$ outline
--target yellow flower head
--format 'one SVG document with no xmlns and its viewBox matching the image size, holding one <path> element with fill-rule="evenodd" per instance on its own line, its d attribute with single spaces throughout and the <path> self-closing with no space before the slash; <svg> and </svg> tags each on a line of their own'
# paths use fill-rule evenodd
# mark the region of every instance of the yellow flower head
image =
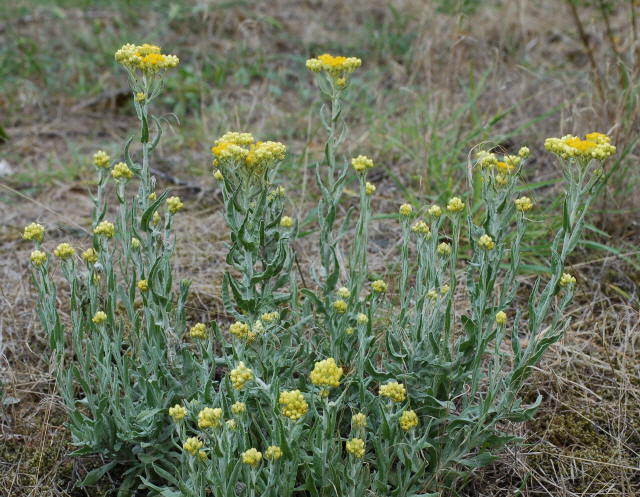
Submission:
<svg viewBox="0 0 640 497">
<path fill-rule="evenodd" d="M 489 169 L 493 167 L 498 165 L 498 161 L 495 154 L 485 151 L 479 151 L 476 155 L 477 165 L 482 168 Z"/>
<path fill-rule="evenodd" d="M 191 327 L 189 331 L 189 335 L 191 338 L 200 339 L 205 339 L 207 336 L 206 325 L 203 323 L 197 323 L 192 327 Z"/>
<path fill-rule="evenodd" d="M 346 442 L 346 449 L 348 453 L 357 458 L 362 458 L 365 453 L 365 444 L 363 439 L 357 438 L 352 438 Z"/>
<path fill-rule="evenodd" d="M 94 264 L 97 262 L 98 258 L 96 251 L 92 248 L 89 248 L 82 253 L 82 257 L 85 262 L 89 264 Z"/>
<path fill-rule="evenodd" d="M 245 384 L 253 379 L 253 373 L 251 369 L 247 368 L 243 362 L 239 362 L 237 366 L 230 372 L 230 379 L 232 384 L 235 389 L 239 390 L 243 388 Z"/>
<path fill-rule="evenodd" d="M 141 247 L 141 243 L 139 239 L 135 237 L 132 237 L 131 242 L 131 247 L 134 249 L 138 249 Z"/>
<path fill-rule="evenodd" d="M 148 195 L 147 199 L 153 202 L 157 199 L 157 195 L 156 192 L 152 192 Z"/>
<path fill-rule="evenodd" d="M 112 238 L 115 233 L 115 228 L 114 224 L 108 221 L 101 221 L 94 229 L 93 234 L 104 236 L 108 238 Z"/>
<path fill-rule="evenodd" d="M 31 223 L 24 228 L 23 239 L 28 240 L 35 240 L 41 242 L 44 236 L 44 227 L 37 223 Z"/>
<path fill-rule="evenodd" d="M 109 155 L 105 152 L 99 149 L 93 156 L 93 162 L 96 167 L 101 168 L 109 168 L 111 159 Z"/>
<path fill-rule="evenodd" d="M 166 202 L 168 209 L 171 214 L 175 214 L 184 207 L 184 205 L 180 198 L 177 196 L 172 196 L 167 199 Z"/>
<path fill-rule="evenodd" d="M 419 220 L 411 227 L 411 231 L 417 234 L 422 235 L 429 235 L 430 233 L 430 229 L 426 222 Z"/>
<path fill-rule="evenodd" d="M 204 407 L 198 414 L 198 428 L 203 429 L 212 428 L 220 426 L 221 422 L 222 414 L 222 408 L 216 408 Z"/>
<path fill-rule="evenodd" d="M 291 217 L 287 216 L 282 216 L 280 223 L 280 226 L 287 229 L 292 227 L 294 223 L 293 219 Z"/>
<path fill-rule="evenodd" d="M 117 180 L 121 180 L 122 179 L 127 180 L 133 178 L 133 173 L 124 162 L 120 162 L 115 164 L 111 172 L 112 177 Z"/>
<path fill-rule="evenodd" d="M 498 186 L 503 186 L 507 185 L 509 180 L 509 176 L 507 175 L 501 174 L 497 174 L 495 177 L 495 181 Z"/>
<path fill-rule="evenodd" d="M 265 457 L 266 459 L 271 461 L 275 461 L 281 458 L 283 454 L 282 449 L 278 446 L 272 445 L 267 448 L 265 452 Z"/>
<path fill-rule="evenodd" d="M 376 280 L 371 283 L 371 287 L 374 292 L 379 293 L 383 293 L 387 291 L 387 284 L 382 280 Z"/>
<path fill-rule="evenodd" d="M 380 396 L 388 398 L 395 402 L 401 402 L 405 400 L 406 396 L 406 389 L 404 385 L 396 381 L 392 381 L 388 383 L 380 386 L 379 393 Z"/>
<path fill-rule="evenodd" d="M 493 239 L 489 236 L 485 234 L 480 237 L 478 241 L 478 245 L 482 248 L 486 250 L 492 250 L 495 246 Z"/>
<path fill-rule="evenodd" d="M 282 391 L 279 396 L 279 403 L 281 407 L 283 415 L 295 421 L 299 419 L 307 413 L 309 406 L 300 390 Z"/>
<path fill-rule="evenodd" d="M 337 291 L 337 295 L 341 298 L 346 299 L 350 298 L 351 294 L 350 290 L 348 288 L 344 287 L 340 287 Z"/>
<path fill-rule="evenodd" d="M 134 100 L 137 102 L 143 102 L 146 100 L 146 96 L 144 92 L 137 92 L 134 97 Z"/>
<path fill-rule="evenodd" d="M 125 67 L 130 71 L 140 70 L 145 76 L 152 76 L 163 70 L 173 68 L 177 66 L 179 62 L 178 56 L 172 55 L 166 55 L 161 53 L 160 47 L 148 44 L 137 46 L 133 44 L 124 44 L 115 54 L 116 61 Z"/>
<path fill-rule="evenodd" d="M 31 252 L 30 259 L 32 263 L 36 266 L 38 266 L 42 265 L 46 262 L 47 258 L 46 253 L 42 251 L 38 250 L 35 250 Z"/>
<path fill-rule="evenodd" d="M 442 211 L 441 207 L 436 204 L 432 205 L 428 210 L 429 215 L 436 218 L 442 215 Z"/>
<path fill-rule="evenodd" d="M 436 301 L 438 298 L 438 293 L 434 290 L 429 290 L 426 295 L 428 298 L 434 301 Z"/>
<path fill-rule="evenodd" d="M 524 196 L 514 200 L 515 205 L 517 210 L 522 211 L 520 212 L 525 212 L 529 210 L 533 207 L 533 203 L 529 197 Z"/>
<path fill-rule="evenodd" d="M 530 150 L 528 147 L 524 146 L 520 148 L 518 152 L 518 157 L 520 157 L 522 159 L 528 158 L 530 154 Z"/>
<path fill-rule="evenodd" d="M 356 318 L 356 321 L 358 325 L 367 325 L 369 320 L 367 315 L 363 313 L 359 313 Z"/>
<path fill-rule="evenodd" d="M 183 449 L 188 452 L 195 457 L 203 446 L 203 442 L 196 437 L 189 437 L 183 444 Z"/>
<path fill-rule="evenodd" d="M 224 177 L 222 173 L 219 169 L 216 169 L 213 175 L 215 180 L 216 179 L 218 181 L 223 181 L 224 179 Z"/>
<path fill-rule="evenodd" d="M 251 342 L 255 339 L 256 335 L 250 328 L 248 324 L 238 321 L 229 326 L 229 331 L 232 335 L 241 340 L 246 340 L 247 342 Z"/>
<path fill-rule="evenodd" d="M 152 224 L 156 225 L 160 222 L 161 218 L 161 217 L 158 211 L 156 211 L 153 213 L 152 220 Z"/>
<path fill-rule="evenodd" d="M 308 59 L 306 63 L 306 67 L 313 72 L 319 72 L 324 71 L 335 80 L 339 87 L 344 87 L 346 84 L 346 77 L 362 65 L 361 59 L 354 57 L 334 56 L 326 53 L 314 58 Z"/>
<path fill-rule="evenodd" d="M 374 167 L 373 160 L 363 155 L 360 155 L 352 159 L 351 163 L 353 168 L 358 172 L 363 172 Z"/>
<path fill-rule="evenodd" d="M 400 205 L 399 211 L 400 215 L 404 217 L 410 217 L 413 213 L 413 207 L 409 204 L 404 204 Z"/>
<path fill-rule="evenodd" d="M 102 311 L 97 311 L 93 317 L 92 319 L 93 323 L 98 324 L 100 324 L 106 321 L 107 317 L 106 313 Z"/>
<path fill-rule="evenodd" d="M 499 311 L 495 316 L 495 320 L 498 325 L 505 325 L 507 321 L 507 314 L 503 311 Z"/>
<path fill-rule="evenodd" d="M 449 293 L 450 287 L 447 283 L 440 288 L 440 293 L 443 295 L 445 295 Z"/>
<path fill-rule="evenodd" d="M 351 335 L 355 332 L 354 331 L 353 327 L 347 327 L 345 330 L 345 334 L 350 336 Z"/>
<path fill-rule="evenodd" d="M 371 196 L 376 190 L 376 186 L 373 184 L 369 182 L 366 182 L 365 187 L 365 191 L 366 195 Z"/>
<path fill-rule="evenodd" d="M 256 173 L 260 174 L 265 170 L 277 162 L 282 161 L 286 155 L 286 146 L 279 142 L 268 141 L 262 142 L 258 141 L 255 145 L 251 145 L 249 152 L 245 159 L 247 166 Z"/>
<path fill-rule="evenodd" d="M 357 413 L 352 416 L 352 426 L 358 428 L 363 428 L 367 426 L 367 418 L 365 414 L 360 412 L 361 413 Z"/>
<path fill-rule="evenodd" d="M 242 453 L 242 462 L 254 468 L 258 466 L 262 458 L 262 453 L 258 451 L 254 448 L 250 448 L 250 449 Z"/>
<path fill-rule="evenodd" d="M 338 387 L 340 384 L 340 379 L 343 374 L 343 369 L 337 366 L 335 359 L 329 358 L 315 363 L 314 368 L 310 374 L 310 378 L 313 384 L 317 386 Z"/>
<path fill-rule="evenodd" d="M 407 431 L 417 426 L 419 422 L 417 414 L 412 410 L 404 410 L 399 418 L 399 424 L 402 430 Z"/>
<path fill-rule="evenodd" d="M 168 413 L 169 415 L 173 420 L 175 422 L 179 421 L 185 418 L 187 414 L 187 409 L 182 406 L 178 404 L 177 404 L 172 407 L 169 408 Z"/>
<path fill-rule="evenodd" d="M 341 299 L 338 299 L 333 302 L 333 307 L 335 311 L 339 314 L 343 314 L 347 311 L 348 305 L 345 301 Z"/>
<path fill-rule="evenodd" d="M 446 242 L 441 242 L 437 247 L 437 253 L 442 256 L 449 256 L 451 253 L 452 249 L 450 244 Z"/>
<path fill-rule="evenodd" d="M 574 286 L 576 283 L 576 278 L 570 274 L 568 273 L 563 273 L 559 281 L 559 283 L 561 287 Z"/>
<path fill-rule="evenodd" d="M 604 160 L 612 155 L 616 152 L 616 147 L 610 144 L 610 137 L 601 133 L 594 132 L 587 134 L 585 140 L 573 135 L 566 135 L 561 138 L 549 138 L 545 140 L 545 148 L 549 151 L 564 159 L 576 159 L 582 162 L 587 162 L 592 159 L 600 160 Z"/>
<path fill-rule="evenodd" d="M 465 209 L 465 204 L 463 203 L 459 197 L 453 197 L 448 201 L 447 206 L 447 210 L 452 213 L 456 213 L 460 212 Z"/>
<path fill-rule="evenodd" d="M 225 423 L 226 427 L 231 430 L 235 430 L 237 428 L 237 424 L 236 420 L 232 419 L 228 419 L 230 420 L 226 420 Z"/>
<path fill-rule="evenodd" d="M 148 282 L 147 280 L 139 280 L 137 284 L 138 289 L 142 292 L 144 292 L 148 291 L 149 287 Z"/>
<path fill-rule="evenodd" d="M 231 405 L 231 412 L 236 415 L 242 414 L 242 413 L 246 412 L 246 405 L 244 402 L 238 401 Z"/>
<path fill-rule="evenodd" d="M 278 320 L 280 316 L 278 312 L 277 311 L 273 311 L 271 312 L 263 313 L 261 316 L 261 321 L 268 323 L 274 322 Z"/>
<path fill-rule="evenodd" d="M 54 251 L 54 255 L 59 258 L 65 260 L 70 258 L 75 255 L 75 249 L 68 243 L 60 243 Z"/>
</svg>

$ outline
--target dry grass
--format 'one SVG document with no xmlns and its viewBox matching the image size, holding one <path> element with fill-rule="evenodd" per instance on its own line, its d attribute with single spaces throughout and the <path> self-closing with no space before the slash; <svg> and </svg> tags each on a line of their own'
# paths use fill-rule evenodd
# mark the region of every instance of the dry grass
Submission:
<svg viewBox="0 0 640 497">
<path fill-rule="evenodd" d="M 625 115 L 625 106 L 638 105 L 617 84 L 616 63 L 593 9 L 581 11 L 589 41 L 606 85 L 604 99 L 597 95 L 587 53 L 571 23 L 564 2 L 556 0 L 506 2 L 502 10 L 486 5 L 469 18 L 436 14 L 432 2 L 367 0 L 290 2 L 278 0 L 258 8 L 242 5 L 225 8 L 213 1 L 183 6 L 169 22 L 163 10 L 148 11 L 137 21 L 131 10 L 116 2 L 112 8 L 87 10 L 74 6 L 57 11 L 38 1 L 10 22 L 0 12 L 0 45 L 19 47 L 5 57 L 5 67 L 16 67 L 0 93 L 0 124 L 11 139 L 0 146 L 0 158 L 9 161 L 17 174 L 0 179 L 0 378 L 5 388 L 0 414 L 0 496 L 88 496 L 110 491 L 109 480 L 99 489 L 74 489 L 74 484 L 96 461 L 71 457 L 64 412 L 48 364 L 47 344 L 39 327 L 27 267 L 29 248 L 20 238 L 21 227 L 35 219 L 48 226 L 47 249 L 64 240 L 85 246 L 91 172 L 84 165 L 96 146 L 117 148 L 134 124 L 121 89 L 125 76 L 113 70 L 109 53 L 132 34 L 162 43 L 185 59 L 185 69 L 168 88 L 167 110 L 175 110 L 183 122 L 170 130 L 156 165 L 166 185 L 188 200 L 186 212 L 177 218 L 177 275 L 194 280 L 190 306 L 193 317 L 222 318 L 219 285 L 224 267 L 224 227 L 217 188 L 208 174 L 207 142 L 225 128 L 244 128 L 288 142 L 294 158 L 282 173 L 300 185 L 291 195 L 291 210 L 304 210 L 315 194 L 307 165 L 319 154 L 321 139 L 308 107 L 317 103 L 310 79 L 300 67 L 307 55 L 325 49 L 354 53 L 365 59 L 361 90 L 354 91 L 350 147 L 376 157 L 381 165 L 375 210 L 391 213 L 403 195 L 424 203 L 463 182 L 467 145 L 449 154 L 452 145 L 467 136 L 471 144 L 490 139 L 509 149 L 523 139 L 540 153 L 527 179 L 534 182 L 556 177 L 556 171 L 538 146 L 546 136 L 597 129 L 612 132 L 623 145 L 629 143 L 637 114 Z M 534 375 L 525 394 L 532 400 L 540 393 L 545 398 L 536 419 L 518 428 L 526 445 L 511 450 L 471 481 L 465 496 L 553 496 L 638 495 L 640 491 L 640 320 L 638 300 L 638 174 L 634 166 L 615 177 L 592 223 L 613 237 L 587 233 L 629 256 L 584 249 L 573 258 L 582 288 L 570 311 L 571 325 L 564 340 L 552 349 Z M 397 230 L 393 222 L 379 220 L 371 234 L 374 271 L 385 272 L 384 262 L 396 249 Z M 621 55 L 633 50 L 628 14 L 622 2 L 610 19 Z M 20 66 L 30 41 L 69 62 L 46 65 L 38 54 Z M 311 238 L 295 242 L 303 273 L 314 256 Z M 549 207 L 560 186 L 550 184 L 536 193 L 541 204 Z M 91 38 L 101 36 L 114 44 L 92 58 Z M 634 164 L 639 150 L 632 149 L 626 164 Z M 544 261 L 544 255 L 532 254 L 530 262 Z M 510 111 L 493 123 L 494 115 Z"/>
</svg>

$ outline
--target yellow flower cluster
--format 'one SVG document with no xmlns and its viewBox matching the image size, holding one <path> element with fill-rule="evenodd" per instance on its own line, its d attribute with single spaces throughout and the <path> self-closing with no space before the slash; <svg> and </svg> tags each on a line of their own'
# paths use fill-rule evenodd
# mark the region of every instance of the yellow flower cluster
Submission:
<svg viewBox="0 0 640 497">
<path fill-rule="evenodd" d="M 115 233 L 115 228 L 114 224 L 108 221 L 101 221 L 94 229 L 93 234 L 104 236 L 108 238 L 112 238 Z"/>
<path fill-rule="evenodd" d="M 495 244 L 492 238 L 488 235 L 485 234 L 480 237 L 478 241 L 478 245 L 482 248 L 486 250 L 492 250 L 495 246 Z"/>
<path fill-rule="evenodd" d="M 142 292 L 144 292 L 148 291 L 149 287 L 148 282 L 147 280 L 139 280 L 137 284 L 138 289 Z"/>
<path fill-rule="evenodd" d="M 177 404 L 172 407 L 169 408 L 168 413 L 171 418 L 176 422 L 181 420 L 185 418 L 187 414 L 187 409 L 182 406 L 178 404 Z"/>
<path fill-rule="evenodd" d="M 282 391 L 279 396 L 279 403 L 281 406 L 283 415 L 295 421 L 299 419 L 306 414 L 309 408 L 308 404 L 304 398 L 303 394 L 299 390 Z"/>
<path fill-rule="evenodd" d="M 24 228 L 23 236 L 22 234 L 23 239 L 28 240 L 42 241 L 44 236 L 44 227 L 37 223 L 31 223 Z"/>
<path fill-rule="evenodd" d="M 261 320 L 268 323 L 276 321 L 280 318 L 279 314 L 276 310 L 271 312 L 263 313 L 261 316 Z"/>
<path fill-rule="evenodd" d="M 346 82 L 345 78 L 350 74 L 360 67 L 362 63 L 361 59 L 354 57 L 335 56 L 325 53 L 315 58 L 311 58 L 306 61 L 306 67 L 310 70 L 317 73 L 324 71 L 333 78 L 337 82 L 339 86 L 344 86 Z"/>
<path fill-rule="evenodd" d="M 96 167 L 103 168 L 109 168 L 111 157 L 105 152 L 99 149 L 93 156 L 93 162 Z"/>
<path fill-rule="evenodd" d="M 139 46 L 132 44 L 124 44 L 115 54 L 116 61 L 124 66 L 131 71 L 138 69 L 145 75 L 153 75 L 162 70 L 176 67 L 180 61 L 176 55 L 166 55 L 161 53 L 160 47 L 148 44 L 144 44 Z"/>
<path fill-rule="evenodd" d="M 169 211 L 171 214 L 175 214 L 184 207 L 184 205 L 180 198 L 177 196 L 171 196 L 173 197 L 169 197 L 166 201 L 167 207 Z"/>
<path fill-rule="evenodd" d="M 35 250 L 31 252 L 30 259 L 32 263 L 36 266 L 39 266 L 45 263 L 47 259 L 46 253 L 42 251 L 38 250 Z"/>
<path fill-rule="evenodd" d="M 371 196 L 376 190 L 376 186 L 373 184 L 369 182 L 366 182 L 365 187 L 365 191 L 366 195 Z"/>
<path fill-rule="evenodd" d="M 239 163 L 245 166 L 248 171 L 260 175 L 268 168 L 277 162 L 283 160 L 286 155 L 286 146 L 279 142 L 269 141 L 262 142 L 258 141 L 254 143 L 254 138 L 250 133 L 238 132 L 227 132 L 223 136 L 216 140 L 214 145 L 211 149 L 214 159 L 213 164 L 215 168 L 230 163 Z"/>
<path fill-rule="evenodd" d="M 237 366 L 230 372 L 230 376 L 231 382 L 234 388 L 238 390 L 243 388 L 247 382 L 253 379 L 253 373 L 251 369 L 247 368 L 243 362 L 239 362 Z"/>
<path fill-rule="evenodd" d="M 293 219 L 291 217 L 287 216 L 282 216 L 280 223 L 280 226 L 287 229 L 292 227 L 294 223 Z"/>
<path fill-rule="evenodd" d="M 347 299 L 350 298 L 351 294 L 350 290 L 348 288 L 344 287 L 340 287 L 336 292 L 339 297 L 343 299 Z"/>
<path fill-rule="evenodd" d="M 373 160 L 363 155 L 360 155 L 352 159 L 351 164 L 355 171 L 359 172 L 363 172 L 370 169 L 374 167 Z"/>
<path fill-rule="evenodd" d="M 447 210 L 452 213 L 457 213 L 462 211 L 465 207 L 465 205 L 459 197 L 453 197 L 448 201 L 447 206 Z"/>
<path fill-rule="evenodd" d="M 89 264 L 94 264 L 96 263 L 98 259 L 96 251 L 92 248 L 87 248 L 82 254 L 82 259 Z"/>
<path fill-rule="evenodd" d="M 352 416 L 352 426 L 358 428 L 363 428 L 367 426 L 367 418 L 365 414 L 363 413 L 357 413 Z"/>
<path fill-rule="evenodd" d="M 411 231 L 417 234 L 424 235 L 429 235 L 430 233 L 430 229 L 426 222 L 425 223 L 422 219 L 413 224 L 412 228 L 411 226 Z"/>
<path fill-rule="evenodd" d="M 347 452 L 357 458 L 362 458 L 365 453 L 365 444 L 363 439 L 357 438 L 352 438 L 346 442 L 346 448 Z"/>
<path fill-rule="evenodd" d="M 60 243 L 54 251 L 54 255 L 59 258 L 65 260 L 70 258 L 75 255 L 75 249 L 68 243 Z"/>
<path fill-rule="evenodd" d="M 198 454 L 200 450 L 203 446 L 203 442 L 196 437 L 189 437 L 183 444 L 183 449 L 189 453 L 194 456 Z"/>
<path fill-rule="evenodd" d="M 283 454 L 282 449 L 278 446 L 273 445 L 268 447 L 267 448 L 265 452 L 265 457 L 266 459 L 271 461 L 275 461 L 281 458 Z"/>
<path fill-rule="evenodd" d="M 262 453 L 255 448 L 251 448 L 246 451 L 242 453 L 242 461 L 243 463 L 255 468 L 259 464 L 262 459 Z"/>
<path fill-rule="evenodd" d="M 374 292 L 379 293 L 383 293 L 387 291 L 387 284 L 382 280 L 376 280 L 371 283 L 371 287 Z"/>
<path fill-rule="evenodd" d="M 495 316 L 495 320 L 497 324 L 501 326 L 506 324 L 507 320 L 507 314 L 503 311 L 499 311 Z"/>
<path fill-rule="evenodd" d="M 216 408 L 204 407 L 198 414 L 198 426 L 200 429 L 204 429 L 216 427 L 220 426 L 221 422 L 222 414 L 222 408 Z"/>
<path fill-rule="evenodd" d="M 348 307 L 348 305 L 345 301 L 341 299 L 338 299 L 333 302 L 333 307 L 335 311 L 339 314 L 343 314 L 347 311 Z"/>
<path fill-rule="evenodd" d="M 310 378 L 312 383 L 317 386 L 338 387 L 340 384 L 340 379 L 343 374 L 343 368 L 337 366 L 334 358 L 329 358 L 315 363 L 314 368 L 310 374 Z"/>
<path fill-rule="evenodd" d="M 231 405 L 231 412 L 236 415 L 246 412 L 246 405 L 244 402 L 238 401 Z"/>
<path fill-rule="evenodd" d="M 133 173 L 124 162 L 120 162 L 115 164 L 111 172 L 112 177 L 117 180 L 123 179 L 127 180 L 133 178 Z"/>
<path fill-rule="evenodd" d="M 369 319 L 368 319 L 367 315 L 363 313 L 359 313 L 356 318 L 356 321 L 358 325 L 364 325 L 368 324 Z"/>
<path fill-rule="evenodd" d="M 446 242 L 441 242 L 437 247 L 437 253 L 442 256 L 449 256 L 451 253 L 452 249 L 450 244 Z"/>
<path fill-rule="evenodd" d="M 404 410 L 399 418 L 399 424 L 402 430 L 407 431 L 417 426 L 419 422 L 417 414 L 412 410 Z"/>
<path fill-rule="evenodd" d="M 436 218 L 441 216 L 442 212 L 442 210 L 440 206 L 436 204 L 433 204 L 428 210 L 428 214 Z"/>
<path fill-rule="evenodd" d="M 604 160 L 612 155 L 616 152 L 616 147 L 611 145 L 609 136 L 601 133 L 595 132 L 587 134 L 584 140 L 576 136 L 570 135 L 566 135 L 561 138 L 549 138 L 545 140 L 545 148 L 549 151 L 564 159 L 576 159 L 582 161 L 587 161 L 593 159 L 600 160 Z"/>
<path fill-rule="evenodd" d="M 100 324 L 106 321 L 107 317 L 106 313 L 103 311 L 97 311 L 93 317 L 92 320 L 95 324 Z"/>
<path fill-rule="evenodd" d="M 529 197 L 524 196 L 514 200 L 515 205 L 517 210 L 522 211 L 520 212 L 525 212 L 529 210 L 533 207 L 533 203 Z"/>
<path fill-rule="evenodd" d="M 479 167 L 489 169 L 495 166 L 497 166 L 498 162 L 496 155 L 486 151 L 482 150 L 476 153 L 476 163 Z"/>
<path fill-rule="evenodd" d="M 189 335 L 191 338 L 202 339 L 206 338 L 207 334 L 206 329 L 206 327 L 204 323 L 198 323 L 191 327 L 189 331 Z"/>
<path fill-rule="evenodd" d="M 229 327 L 229 332 L 237 338 L 241 340 L 245 340 L 249 342 L 253 341 L 257 335 L 250 329 L 249 324 L 237 321 Z"/>
<path fill-rule="evenodd" d="M 563 273 L 559 281 L 560 286 L 563 287 L 572 286 L 576 284 L 576 278 L 570 274 L 568 273 Z"/>
<path fill-rule="evenodd" d="M 404 204 L 400 205 L 399 211 L 400 215 L 404 217 L 410 217 L 413 213 L 413 207 L 409 204 Z"/>
<path fill-rule="evenodd" d="M 380 386 L 379 392 L 380 396 L 388 398 L 395 402 L 401 402 L 405 400 L 406 396 L 406 389 L 404 385 L 396 381 L 392 381 L 388 383 Z"/>
</svg>

